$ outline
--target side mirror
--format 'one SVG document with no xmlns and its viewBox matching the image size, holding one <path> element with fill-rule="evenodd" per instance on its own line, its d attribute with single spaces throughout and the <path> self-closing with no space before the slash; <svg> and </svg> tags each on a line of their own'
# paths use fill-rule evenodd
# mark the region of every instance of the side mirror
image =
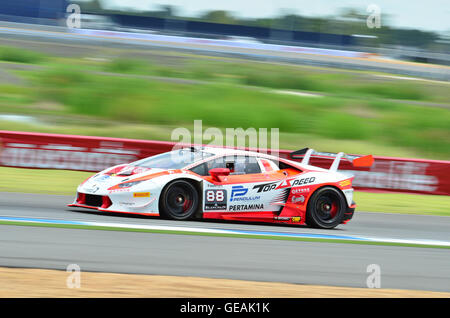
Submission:
<svg viewBox="0 0 450 318">
<path fill-rule="evenodd" d="M 220 182 L 223 181 L 219 178 L 222 176 L 228 176 L 230 173 L 230 169 L 226 168 L 215 168 L 210 170 L 209 169 L 209 173 L 212 177 L 214 181 Z"/>
</svg>

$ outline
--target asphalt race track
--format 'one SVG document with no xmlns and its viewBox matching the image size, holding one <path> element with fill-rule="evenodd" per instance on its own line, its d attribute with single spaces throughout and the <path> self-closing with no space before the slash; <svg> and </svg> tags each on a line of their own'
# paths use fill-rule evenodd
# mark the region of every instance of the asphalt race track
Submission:
<svg viewBox="0 0 450 318">
<path fill-rule="evenodd" d="M 89 271 L 207 277 L 341 286 L 366 287 L 367 265 L 378 264 L 381 270 L 381 288 L 392 288 L 443 291 L 450 291 L 450 249 L 335 243 L 290 241 L 259 239 L 147 233 L 7 225 L 0 225 L 0 266 L 44 268 L 65 270 L 68 264 L 78 264 L 82 270 Z M 450 241 L 450 218 L 435 216 L 403 215 L 380 213 L 357 213 L 349 223 L 334 230 L 319 230 L 302 227 L 204 221 L 181 222 L 142 217 L 133 217 L 89 212 L 85 210 L 68 208 L 64 205 L 72 201 L 72 197 L 13 193 L 0 193 L 0 217 L 14 217 L 74 221 L 84 221 L 171 226 L 210 229 L 236 229 L 254 231 L 302 233 L 333 235 L 360 235 L 410 239 L 424 239 Z"/>
</svg>

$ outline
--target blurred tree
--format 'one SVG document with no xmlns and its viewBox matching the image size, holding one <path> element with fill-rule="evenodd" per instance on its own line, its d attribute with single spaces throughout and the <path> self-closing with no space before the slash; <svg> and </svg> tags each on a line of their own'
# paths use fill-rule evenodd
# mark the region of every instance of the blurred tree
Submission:
<svg viewBox="0 0 450 318">
<path fill-rule="evenodd" d="M 361 13 L 357 10 L 353 8 L 346 8 L 342 9 L 340 14 L 338 17 L 338 19 L 356 22 L 362 22 L 366 20 L 367 16 L 367 14 L 363 14 Z"/>
<path fill-rule="evenodd" d="M 100 0 L 92 0 L 88 1 L 71 1 L 71 3 L 74 3 L 79 5 L 81 9 L 81 12 L 90 13 L 100 13 L 104 11 L 102 4 Z"/>
<path fill-rule="evenodd" d="M 133 12 L 129 9 L 113 10 L 105 10 L 103 4 L 105 0 L 77 1 L 73 2 L 80 5 L 84 13 L 107 13 L 125 14 L 139 16 L 145 16 L 163 18 L 200 21 L 225 24 L 233 24 L 278 29 L 283 29 L 293 31 L 303 31 L 327 33 L 354 35 L 352 34 L 375 36 L 377 40 L 371 40 L 370 45 L 392 45 L 409 46 L 421 48 L 427 48 L 438 47 L 442 50 L 448 47 L 448 44 L 437 43 L 440 37 L 437 33 L 410 29 L 400 29 L 389 26 L 390 15 L 384 13 L 382 17 L 382 23 L 381 28 L 368 28 L 366 23 L 367 15 L 365 11 L 361 12 L 353 8 L 345 8 L 340 11 L 338 15 L 327 17 L 308 17 L 295 14 L 288 10 L 282 11 L 280 15 L 272 18 L 260 18 L 252 19 L 235 17 L 232 12 L 221 10 L 215 10 L 207 12 L 198 17 L 186 17 L 178 16 L 174 7 L 169 5 L 162 5 L 159 10 L 143 12 Z"/>
<path fill-rule="evenodd" d="M 154 17 L 164 18 L 169 19 L 175 18 L 176 16 L 176 11 L 177 11 L 175 7 L 170 5 L 162 5 L 158 7 L 161 9 L 157 11 L 147 12 L 146 11 L 146 15 L 150 15 Z"/>
<path fill-rule="evenodd" d="M 301 28 L 302 20 L 303 18 L 299 16 L 292 14 L 287 14 L 278 18 L 272 19 L 273 21 L 272 26 L 280 29 L 293 30 L 300 30 Z"/>
<path fill-rule="evenodd" d="M 227 24 L 236 24 L 236 20 L 232 15 L 230 12 L 222 10 L 217 10 L 213 11 L 210 11 L 200 16 L 200 20 L 208 22 L 218 23 Z"/>
<path fill-rule="evenodd" d="M 388 44 L 393 44 L 405 46 L 411 46 L 423 48 L 429 47 L 431 45 L 440 38 L 435 33 L 422 31 L 418 30 L 398 29 L 389 28 L 389 32 L 386 33 L 381 39 L 382 42 Z"/>
</svg>

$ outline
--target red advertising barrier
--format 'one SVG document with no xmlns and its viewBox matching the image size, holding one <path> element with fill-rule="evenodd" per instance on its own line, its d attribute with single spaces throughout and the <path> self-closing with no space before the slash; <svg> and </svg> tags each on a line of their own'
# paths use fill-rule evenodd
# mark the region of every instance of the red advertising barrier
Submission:
<svg viewBox="0 0 450 318">
<path fill-rule="evenodd" d="M 12 167 L 58 169 L 89 171 L 97 172 L 111 166 L 136 160 L 171 150 L 176 143 L 171 142 L 153 141 L 113 138 L 19 132 L 7 131 L 0 131 L 0 165 Z M 375 162 L 371 168 L 356 168 L 346 161 L 341 161 L 340 171 L 356 175 L 353 184 L 356 189 L 374 191 L 402 192 L 445 195 L 450 195 L 450 161 L 443 161 L 399 158 L 381 157 L 374 156 Z M 330 166 L 331 160 L 311 158 L 310 164 L 326 168 Z M 288 158 L 291 151 L 281 150 L 278 154 L 284 158 Z"/>
</svg>

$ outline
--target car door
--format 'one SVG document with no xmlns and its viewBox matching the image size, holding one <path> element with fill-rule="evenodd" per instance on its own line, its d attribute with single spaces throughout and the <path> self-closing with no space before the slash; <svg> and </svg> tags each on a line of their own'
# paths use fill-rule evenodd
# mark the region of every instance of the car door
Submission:
<svg viewBox="0 0 450 318">
<path fill-rule="evenodd" d="M 259 165 L 260 171 L 252 176 L 244 174 L 242 178 L 242 186 L 247 187 L 248 189 L 247 195 L 263 206 L 263 210 L 265 215 L 272 217 L 280 212 L 282 207 L 281 203 L 285 203 L 289 195 L 289 188 L 283 186 L 283 181 L 290 175 L 279 169 L 275 162 L 271 160 L 263 158 L 255 158 L 255 159 Z M 238 178 L 230 175 L 229 182 L 239 182 Z M 236 203 L 236 199 L 233 199 L 229 204 Z M 229 210 L 236 209 L 232 206 L 229 206 Z M 245 181 L 249 181 L 249 183 L 245 183 Z"/>
<path fill-rule="evenodd" d="M 223 177 L 221 182 L 214 185 L 216 189 L 212 189 L 209 185 L 205 193 L 205 208 L 207 209 L 213 206 L 221 206 L 225 211 L 225 202 L 218 202 L 214 193 L 219 194 L 219 199 L 226 200 L 226 212 L 232 214 L 237 218 L 257 218 L 266 217 L 273 218 L 273 216 L 278 214 L 282 207 L 279 203 L 285 202 L 289 194 L 289 189 L 284 187 L 277 188 L 287 176 L 273 161 L 266 159 L 262 159 L 255 156 L 244 156 L 239 155 L 225 157 L 220 160 L 211 161 L 208 168 L 228 168 L 232 172 L 227 177 Z"/>
</svg>

